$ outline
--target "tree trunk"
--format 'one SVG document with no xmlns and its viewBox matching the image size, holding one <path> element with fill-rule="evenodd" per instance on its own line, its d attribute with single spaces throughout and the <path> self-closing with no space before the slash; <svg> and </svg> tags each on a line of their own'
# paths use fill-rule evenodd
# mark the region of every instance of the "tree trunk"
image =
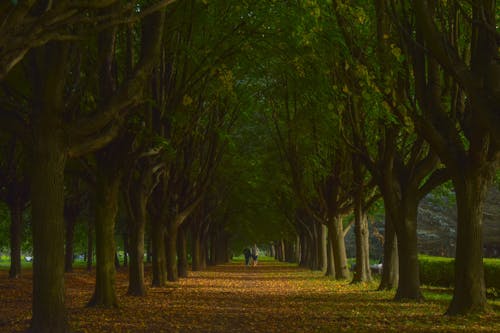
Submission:
<svg viewBox="0 0 500 333">
<path fill-rule="evenodd" d="M 73 272 L 74 250 L 73 246 L 74 240 L 74 231 L 76 223 L 77 216 L 77 212 L 66 212 L 65 215 L 65 228 L 66 226 L 65 235 L 65 272 Z"/>
<path fill-rule="evenodd" d="M 112 174 L 108 170 L 107 174 L 98 175 L 96 186 L 95 223 L 96 239 L 96 283 L 94 293 L 87 306 L 114 307 L 118 306 L 115 287 L 115 261 L 116 249 L 114 237 L 115 222 L 118 208 L 118 199 L 120 184 L 120 176 L 116 174 Z M 106 169 L 105 161 L 97 164 L 101 170 Z"/>
<path fill-rule="evenodd" d="M 378 290 L 391 290 L 397 286 L 399 278 L 398 257 L 398 251 L 397 240 L 395 230 L 389 214 L 387 214 L 387 205 L 386 208 L 386 216 L 384 235 L 384 255 L 382 273 L 381 281 Z"/>
<path fill-rule="evenodd" d="M 347 279 L 351 276 L 347 264 L 347 258 L 345 244 L 343 229 L 343 221 L 341 217 L 333 217 L 331 223 L 328 229 L 331 233 L 330 236 L 332 241 L 334 256 L 335 274 L 335 278 L 339 280 L 342 279 Z"/>
<path fill-rule="evenodd" d="M 168 228 L 166 238 L 166 251 L 167 255 L 166 260 L 167 280 L 171 282 L 178 281 L 177 258 L 177 241 L 178 227 L 174 220 L 168 222 Z"/>
<path fill-rule="evenodd" d="M 213 227 L 209 234 L 209 240 L 210 240 L 208 248 L 209 248 L 209 259 L 208 261 L 209 265 L 215 265 L 216 263 L 217 257 L 216 250 L 217 236 L 216 225 L 213 225 Z"/>
<path fill-rule="evenodd" d="M 399 279 L 397 291 L 395 297 L 396 300 L 414 300 L 419 301 L 424 299 L 420 289 L 420 281 L 418 257 L 417 238 L 417 218 L 418 200 L 413 196 L 406 194 L 399 207 L 395 208 L 400 213 L 395 215 L 400 219 L 394 223 L 398 240 L 399 272 Z"/>
<path fill-rule="evenodd" d="M 33 58 L 36 63 L 34 67 L 35 75 L 33 87 L 34 102 L 32 124 L 33 132 L 31 171 L 32 222 L 33 244 L 33 300 L 31 330 L 38 333 L 53 333 L 66 332 L 68 328 L 65 306 L 64 288 L 64 174 L 67 157 L 67 150 L 64 130 L 62 126 L 62 113 L 64 109 L 63 93 L 65 85 L 66 62 L 68 48 L 59 43 L 53 42 L 37 50 Z"/>
<path fill-rule="evenodd" d="M 333 245 L 331 239 L 331 237 L 328 237 L 327 248 L 327 267 L 326 271 L 325 276 L 332 277 L 336 276 L 335 275 L 335 266 L 334 262 Z"/>
<path fill-rule="evenodd" d="M 152 286 L 157 287 L 163 287 L 166 281 L 166 277 L 165 238 L 165 229 L 160 219 L 156 218 L 153 218 L 152 225 L 151 233 L 152 253 L 152 272 L 153 270 Z"/>
<path fill-rule="evenodd" d="M 37 121 L 34 137 L 33 150 L 31 191 L 32 195 L 33 269 L 33 310 L 31 328 L 33 332 L 48 333 L 67 332 L 67 322 L 64 298 L 64 220 L 63 216 L 64 202 L 64 172 L 66 161 L 66 154 L 63 147 L 63 137 L 59 124 L 59 120 L 50 110 L 43 110 Z"/>
<path fill-rule="evenodd" d="M 355 182 L 354 205 L 354 228 L 356 252 L 356 266 L 353 278 L 352 283 L 368 282 L 371 281 L 370 261 L 369 252 L 369 233 L 367 217 L 364 208 L 365 195 L 364 182 L 364 174 L 361 165 L 361 160 L 354 154 L 352 159 L 353 177 L 353 181 Z"/>
<path fill-rule="evenodd" d="M 370 267 L 369 252 L 369 233 L 367 217 L 363 209 L 362 202 L 355 208 L 355 225 L 356 249 L 356 267 L 353 278 L 352 282 L 355 283 L 364 282 L 368 282 L 372 280 Z"/>
<path fill-rule="evenodd" d="M 188 268 L 187 251 L 186 226 L 181 226 L 178 231 L 177 241 L 178 269 L 178 274 L 179 278 L 188 278 Z"/>
<path fill-rule="evenodd" d="M 86 256 L 87 264 L 87 271 L 91 271 L 92 270 L 93 260 L 93 250 L 94 244 L 93 246 L 94 232 L 93 223 L 90 219 L 88 222 L 87 239 L 87 252 Z"/>
<path fill-rule="evenodd" d="M 482 230 L 483 207 L 488 184 L 488 180 L 477 171 L 475 170 L 463 175 L 454 177 L 453 182 L 456 193 L 457 211 L 457 240 L 455 266 L 455 285 L 453 297 L 446 314 L 451 315 L 458 315 L 485 311 L 487 305 L 486 300 L 484 276 Z"/>
<path fill-rule="evenodd" d="M 10 229 L 10 261 L 9 278 L 19 278 L 21 275 L 21 253 L 22 231 L 22 204 L 21 199 L 16 195 L 11 202 L 8 202 L 11 220 Z"/>
<path fill-rule="evenodd" d="M 134 220 L 129 222 L 129 233 L 130 237 L 129 246 L 129 285 L 127 293 L 128 295 L 137 296 L 144 296 L 146 293 L 144 279 L 144 245 L 145 223 L 145 205 L 141 205 L 142 209 L 144 209 L 144 214 L 140 216 L 136 216 Z"/>
<path fill-rule="evenodd" d="M 202 253 L 201 248 L 201 242 L 199 237 L 198 232 L 194 231 L 192 235 L 192 249 L 191 253 L 192 261 L 192 271 L 200 271 L 201 269 L 201 257 Z"/>
<path fill-rule="evenodd" d="M 310 263 L 308 261 L 309 256 L 308 255 L 309 250 L 308 239 L 307 235 L 305 232 L 301 232 L 299 236 L 300 238 L 300 249 L 301 247 L 299 266 L 302 267 L 309 267 Z"/>
<path fill-rule="evenodd" d="M 320 224 L 318 229 L 319 233 L 318 256 L 318 260 L 319 264 L 318 270 L 319 270 L 325 273 L 327 270 L 327 248 L 328 244 L 327 240 L 328 236 L 328 229 L 326 225 L 322 224 Z"/>
<path fill-rule="evenodd" d="M 128 221 L 129 237 L 128 247 L 129 253 L 129 285 L 127 294 L 134 296 L 144 296 L 146 293 L 144 279 L 144 243 L 146 220 L 147 213 L 146 212 L 147 198 L 143 193 L 135 188 L 133 193 L 129 193 L 129 195 L 132 199 L 130 203 L 131 207 L 130 208 L 133 216 L 130 216 Z"/>
<path fill-rule="evenodd" d="M 302 253 L 302 249 L 300 237 L 299 235 L 296 236 L 295 245 L 295 262 L 300 265 Z"/>
</svg>

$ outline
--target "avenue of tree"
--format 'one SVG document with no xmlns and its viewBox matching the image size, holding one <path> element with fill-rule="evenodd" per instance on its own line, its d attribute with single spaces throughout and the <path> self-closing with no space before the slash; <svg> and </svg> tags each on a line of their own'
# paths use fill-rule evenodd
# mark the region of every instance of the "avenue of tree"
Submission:
<svg viewBox="0 0 500 333">
<path fill-rule="evenodd" d="M 188 257 L 193 271 L 205 269 L 206 265 L 226 262 L 246 244 L 272 242 L 276 256 L 334 277 L 359 282 L 370 281 L 368 212 L 377 204 L 385 211 L 384 266 L 379 289 L 396 289 L 396 300 L 422 301 L 417 250 L 417 207 L 422 198 L 446 181 L 452 185 L 457 205 L 457 233 L 454 294 L 446 314 L 459 315 L 487 311 L 483 266 L 482 219 L 486 191 L 498 174 L 500 136 L 500 7 L 495 0 L 424 0 L 236 1 L 206 0 L 132 1 L 13 0 L 0 2 L 0 199 L 9 210 L 10 278 L 21 276 L 21 250 L 26 219 L 30 221 L 33 259 L 33 307 L 31 329 L 35 332 L 65 332 L 69 330 L 65 309 L 64 273 L 72 270 L 76 226 L 85 221 L 88 269 L 95 254 L 96 288 L 87 306 L 118 307 L 114 281 L 116 252 L 115 235 L 123 235 L 129 271 L 129 295 L 144 296 L 146 282 L 158 287 L 188 276 Z M 352 227 L 356 236 L 356 267 L 352 278 L 348 268 L 344 236 Z M 144 256 L 151 260 L 153 280 L 144 280 Z"/>
</svg>

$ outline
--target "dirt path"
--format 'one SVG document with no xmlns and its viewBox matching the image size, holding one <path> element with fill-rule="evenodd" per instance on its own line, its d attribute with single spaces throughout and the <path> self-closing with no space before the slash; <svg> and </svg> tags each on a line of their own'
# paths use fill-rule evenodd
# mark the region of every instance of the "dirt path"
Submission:
<svg viewBox="0 0 500 333">
<path fill-rule="evenodd" d="M 500 331 L 500 316 L 498 310 L 486 316 L 472 318 L 448 318 L 442 316 L 448 301 L 437 299 L 418 304 L 395 303 L 391 301 L 392 293 L 372 291 L 374 286 L 352 286 L 345 282 L 337 282 L 326 278 L 319 272 L 311 272 L 288 265 L 273 263 L 264 263 L 254 268 L 246 268 L 241 264 L 222 265 L 203 272 L 190 272 L 190 277 L 162 288 L 147 288 L 148 295 L 143 298 L 126 296 L 127 283 L 125 271 L 117 273 L 117 291 L 120 302 L 120 309 L 104 309 L 84 308 L 92 293 L 94 280 L 93 275 L 82 271 L 67 275 L 67 304 L 71 327 L 77 332 L 335 332 L 339 331 L 372 332 L 474 332 L 478 331 L 489 332 Z M 30 292 L 31 282 L 29 274 L 17 281 L 7 280 L 5 271 L 0 271 L 0 332 L 18 332 L 26 329 L 29 323 L 31 300 Z"/>
</svg>

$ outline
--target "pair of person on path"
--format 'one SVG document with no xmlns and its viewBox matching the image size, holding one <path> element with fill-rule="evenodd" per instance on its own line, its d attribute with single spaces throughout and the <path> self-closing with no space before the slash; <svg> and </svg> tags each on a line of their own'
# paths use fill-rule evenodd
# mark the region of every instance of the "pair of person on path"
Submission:
<svg viewBox="0 0 500 333">
<path fill-rule="evenodd" d="M 250 266 L 251 263 L 252 266 L 256 266 L 258 261 L 259 250 L 255 243 L 250 251 L 250 249 L 249 248 L 245 248 L 243 251 L 243 252 L 245 259 L 245 264 L 246 266 Z M 250 259 L 252 259 L 252 262 L 250 263 Z"/>
</svg>

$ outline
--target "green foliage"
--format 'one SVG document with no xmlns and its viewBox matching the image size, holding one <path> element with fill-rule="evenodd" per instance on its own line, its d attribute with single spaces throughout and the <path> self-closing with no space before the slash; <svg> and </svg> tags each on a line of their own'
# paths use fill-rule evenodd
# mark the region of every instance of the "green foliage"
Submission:
<svg viewBox="0 0 500 333">
<path fill-rule="evenodd" d="M 454 282 L 454 259 L 452 258 L 425 256 L 419 256 L 420 272 L 420 280 L 422 284 L 426 284 L 436 286 L 451 287 Z"/>
<path fill-rule="evenodd" d="M 500 259 L 484 259 L 484 269 L 485 283 L 487 290 L 487 294 L 496 298 L 500 297 Z"/>
<path fill-rule="evenodd" d="M 420 273 L 420 280 L 422 284 L 445 287 L 452 287 L 454 283 L 454 258 L 438 257 L 419 255 Z M 488 296 L 496 298 L 499 296 L 500 288 L 500 259 L 483 259 L 484 267 L 485 283 Z"/>
</svg>

